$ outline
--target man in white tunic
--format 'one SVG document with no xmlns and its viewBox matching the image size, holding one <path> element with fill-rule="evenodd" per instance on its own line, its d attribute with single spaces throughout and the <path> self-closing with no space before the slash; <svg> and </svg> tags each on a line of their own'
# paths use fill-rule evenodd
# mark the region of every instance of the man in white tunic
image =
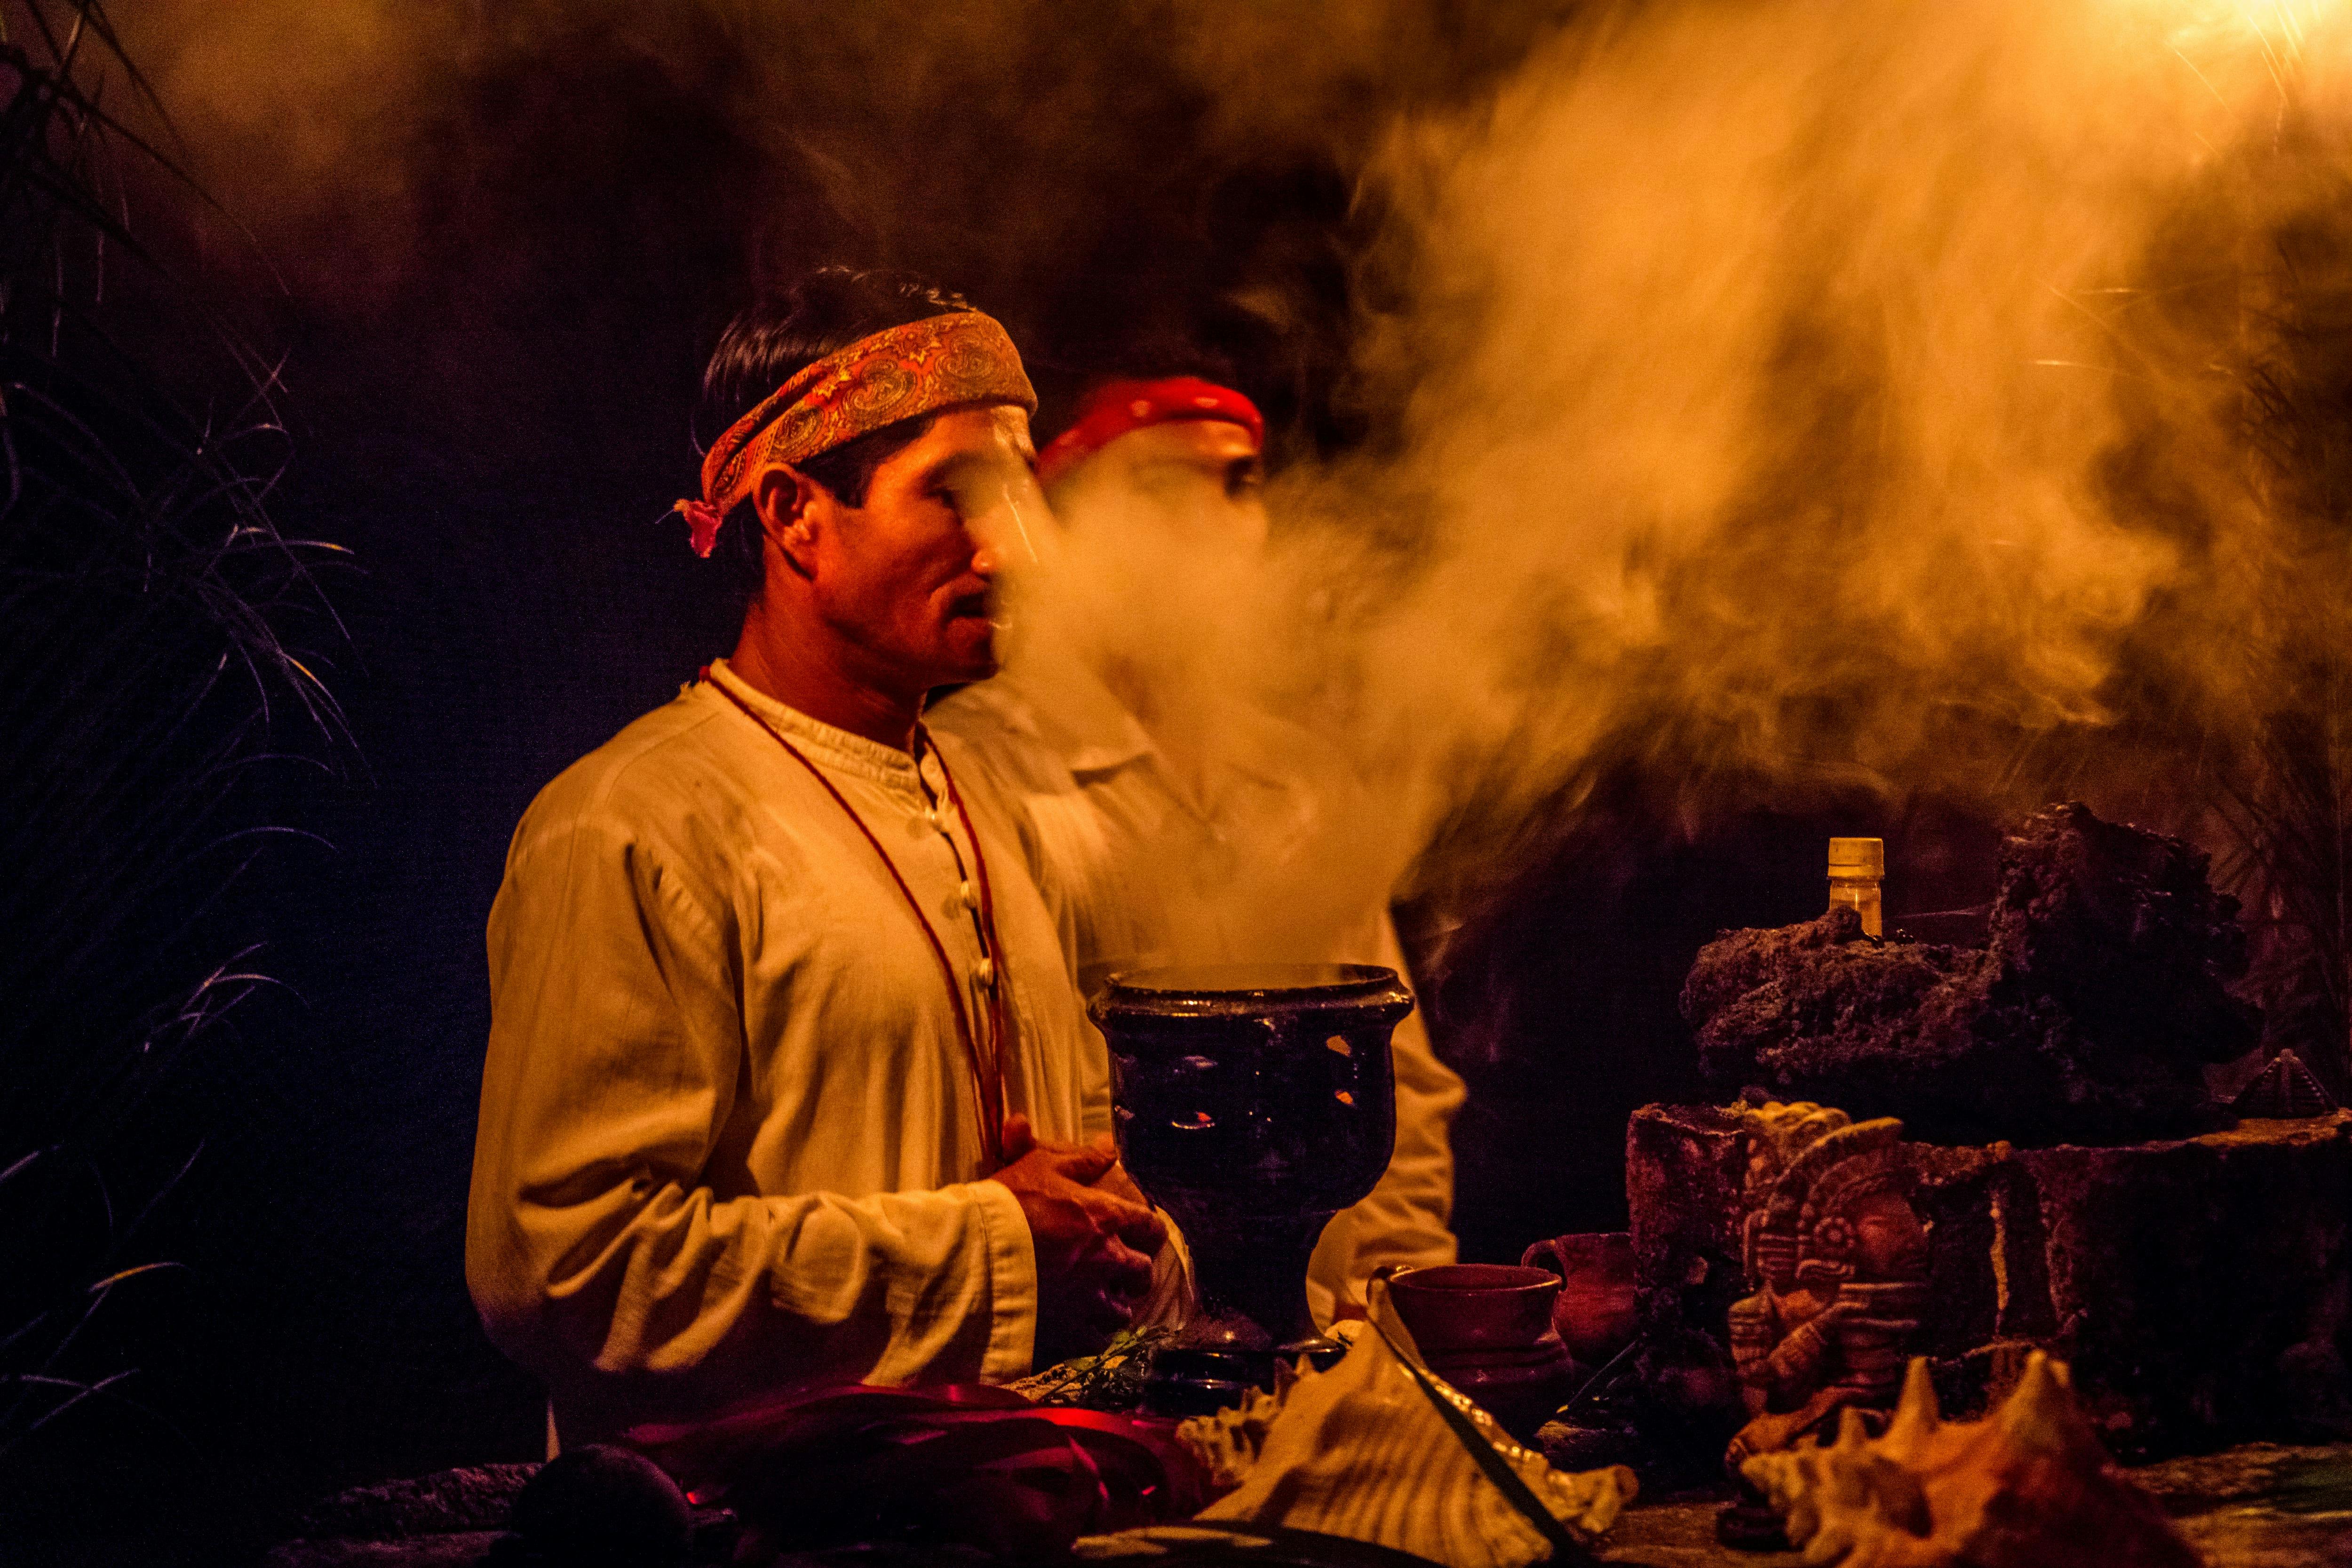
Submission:
<svg viewBox="0 0 2352 1568">
<path fill-rule="evenodd" d="M 1364 810 L 1360 787 L 1327 744 L 1223 691 L 1213 647 L 1217 611 L 1200 597 L 1241 592 L 1268 536 L 1262 473 L 1263 418 L 1247 397 L 1216 379 L 1165 375 L 1099 381 L 1078 404 L 1070 425 L 1041 455 L 1039 468 L 1060 527 L 1058 595 L 1029 610 L 1003 673 L 938 705 L 933 728 L 971 742 L 1020 798 L 1023 839 L 1087 990 L 1114 970 L 1160 963 L 1282 959 L 1377 963 L 1407 973 L 1382 888 L 1356 889 L 1331 873 Z M 1462 1080 L 1437 1059 L 1417 1012 L 1394 1035 L 1398 1142 L 1377 1190 L 1328 1226 L 1308 1273 L 1307 1296 L 1318 1322 L 1361 1314 L 1364 1285 L 1376 1268 L 1453 1262 L 1451 1120 L 1465 1098 Z"/>
<path fill-rule="evenodd" d="M 920 725 L 925 692 L 992 671 L 992 552 L 979 497 L 1017 506 L 1029 479 L 1028 383 L 1001 327 L 956 300 L 905 280 L 827 272 L 730 328 L 705 384 L 734 420 L 704 463 L 702 498 L 680 504 L 706 556 L 720 531 L 759 580 L 735 654 L 562 774 L 535 800 L 517 831 L 488 932 L 493 1008 L 467 1225 L 467 1278 L 493 1342 L 545 1381 L 563 1442 L 606 1437 L 643 1420 L 694 1419 L 751 1397 L 835 1383 L 1003 1382 L 1046 1359 L 1095 1346 L 1172 1288 L 1167 1231 L 1109 1153 L 1107 1064 L 1070 983 L 1054 921 L 971 759 Z"/>
</svg>

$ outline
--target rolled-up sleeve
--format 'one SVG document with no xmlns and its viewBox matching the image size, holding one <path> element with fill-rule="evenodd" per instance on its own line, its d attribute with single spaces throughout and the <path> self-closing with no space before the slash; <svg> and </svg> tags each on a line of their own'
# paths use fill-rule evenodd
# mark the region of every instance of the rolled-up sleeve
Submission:
<svg viewBox="0 0 2352 1568">
<path fill-rule="evenodd" d="M 770 1391 L 834 1382 L 1001 1381 L 1026 1372 L 1034 1346 L 1036 1292 L 1033 1246 L 1017 1200 L 993 1181 L 853 1196 L 825 1191 L 719 1197 L 704 1173 L 747 1077 L 740 940 L 726 900 L 678 871 L 677 861 L 634 832 L 578 814 L 523 825 L 488 924 L 492 1016 L 469 1200 L 466 1260 L 468 1286 L 493 1342 L 548 1383 L 567 1440 L 614 1431 L 632 1418 L 691 1415 Z"/>
</svg>

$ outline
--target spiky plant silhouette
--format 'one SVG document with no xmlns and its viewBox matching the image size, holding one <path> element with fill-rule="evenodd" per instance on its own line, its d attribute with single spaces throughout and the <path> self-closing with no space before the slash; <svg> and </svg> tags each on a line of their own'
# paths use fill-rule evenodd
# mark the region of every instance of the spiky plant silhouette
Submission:
<svg viewBox="0 0 2352 1568">
<path fill-rule="evenodd" d="M 205 201 L 168 151 L 170 121 L 97 0 L 7 0 L 0 5 L 0 1461 L 72 1411 L 125 1397 L 128 1373 L 105 1350 L 107 1303 L 176 1266 L 147 1255 L 141 1227 L 197 1154 L 150 1147 L 140 1118 L 201 1044 L 229 1033 L 233 1017 L 270 982 L 231 911 L 240 880 L 289 828 L 271 819 L 264 779 L 283 761 L 335 770 L 348 760 L 348 736 L 318 651 L 341 646 L 341 631 L 313 574 L 339 548 L 282 533 L 269 506 L 288 447 L 274 405 L 276 369 L 133 231 L 128 193 L 165 183 Z M 166 340 L 199 385 L 175 388 L 142 348 Z M 126 1183 L 138 1203 L 125 1216 L 110 1194 Z M 138 283 L 135 312 L 121 305 L 123 281 Z"/>
</svg>

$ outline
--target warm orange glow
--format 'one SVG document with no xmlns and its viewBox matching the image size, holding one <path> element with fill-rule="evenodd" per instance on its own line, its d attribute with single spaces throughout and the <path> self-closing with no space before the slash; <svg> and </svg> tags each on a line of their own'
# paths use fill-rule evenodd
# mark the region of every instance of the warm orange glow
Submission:
<svg viewBox="0 0 2352 1568">
<path fill-rule="evenodd" d="M 2253 677 L 2226 651 L 2281 612 L 2266 599 L 2286 557 L 2243 426 L 2283 270 L 2275 240 L 2286 227 L 2336 223 L 2335 168 L 2352 161 L 2352 6 L 2340 0 L 1771 0 L 1737 6 L 1664 3 L 1591 9 L 1469 106 L 1400 117 L 1366 176 L 1386 224 L 1360 343 L 1368 405 L 1403 410 L 1395 447 L 1276 487 L 1275 554 L 1262 568 L 1218 549 L 1076 550 L 1060 585 L 1087 627 L 1115 626 L 1160 688 L 1160 720 L 1214 744 L 1216 702 L 1248 698 L 1314 721 L 1381 784 L 1380 805 L 1331 826 L 1328 888 L 1242 893 L 1260 908 L 1359 908 L 1466 804 L 1506 822 L 1610 748 L 1654 749 L 1677 778 L 1719 764 L 1778 776 L 1948 784 L 2006 808 L 2040 789 L 2020 755 L 2032 740 L 2107 724 L 2123 645 L 2165 614 L 2167 653 L 2199 673 L 2179 700 L 2227 751 Z M 299 6 L 191 37 L 168 75 L 194 125 L 239 125 L 284 99 L 284 167 L 252 174 L 256 205 L 397 175 L 357 155 L 355 123 L 410 92 L 418 42 L 379 5 L 323 24 Z M 1322 79 L 1378 54 L 1378 39 L 1419 14 L 1404 4 L 1352 10 L 1175 8 L 1171 47 L 1217 95 L 1221 126 L 1297 128 L 1301 38 L 1313 32 Z M 733 108 L 785 123 L 800 110 L 782 101 Z"/>
</svg>

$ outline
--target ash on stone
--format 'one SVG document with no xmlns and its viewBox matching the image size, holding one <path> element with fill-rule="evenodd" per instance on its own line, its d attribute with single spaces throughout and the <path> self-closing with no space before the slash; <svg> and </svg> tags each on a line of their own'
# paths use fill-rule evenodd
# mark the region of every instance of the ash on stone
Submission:
<svg viewBox="0 0 2352 1568">
<path fill-rule="evenodd" d="M 1983 950 L 1865 938 L 1853 910 L 1841 908 L 1801 926 L 1727 932 L 1701 952 L 1681 998 L 1710 1079 L 1728 1089 L 1760 1084 L 1780 1098 L 1836 1103 L 1859 1119 L 1896 1115 L 1918 1136 L 1938 1142 L 2113 1142 L 2196 1132 L 2226 1118 L 2207 1095 L 2201 1068 L 2244 1055 L 2258 1039 L 2260 1013 L 2228 992 L 2247 963 L 2236 900 L 2211 889 L 2206 854 L 2177 838 L 2102 820 L 2078 803 L 2039 812 L 2002 844 L 2000 887 Z"/>
</svg>

